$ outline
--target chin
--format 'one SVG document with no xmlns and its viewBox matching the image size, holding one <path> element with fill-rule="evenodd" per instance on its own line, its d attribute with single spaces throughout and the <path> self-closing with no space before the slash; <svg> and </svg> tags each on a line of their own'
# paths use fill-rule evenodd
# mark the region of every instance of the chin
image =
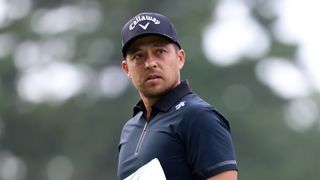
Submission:
<svg viewBox="0 0 320 180">
<path fill-rule="evenodd" d="M 167 91 L 168 90 L 164 88 L 158 89 L 155 87 L 151 88 L 149 90 L 145 90 L 143 93 L 146 97 L 151 98 L 157 98 L 163 96 Z"/>
</svg>

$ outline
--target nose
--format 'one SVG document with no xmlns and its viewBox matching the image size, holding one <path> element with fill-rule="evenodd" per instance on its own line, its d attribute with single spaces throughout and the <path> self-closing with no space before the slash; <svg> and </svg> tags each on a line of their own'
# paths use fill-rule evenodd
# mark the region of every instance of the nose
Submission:
<svg viewBox="0 0 320 180">
<path fill-rule="evenodd" d="M 156 68 L 157 66 L 156 58 L 155 55 L 154 57 L 152 53 L 148 53 L 145 63 L 145 69 Z"/>
</svg>

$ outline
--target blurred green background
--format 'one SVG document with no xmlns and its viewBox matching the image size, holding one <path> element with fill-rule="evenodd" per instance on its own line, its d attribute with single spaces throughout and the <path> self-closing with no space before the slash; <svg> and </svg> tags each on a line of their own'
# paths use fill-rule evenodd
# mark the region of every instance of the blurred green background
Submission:
<svg viewBox="0 0 320 180">
<path fill-rule="evenodd" d="M 135 90 L 122 72 L 120 64 L 121 58 L 120 28 L 131 17 L 142 11 L 150 11 L 162 13 L 171 18 L 176 27 L 187 56 L 186 64 L 182 74 L 183 79 L 188 79 L 193 90 L 221 111 L 230 121 L 239 168 L 239 180 L 268 180 L 272 179 L 299 180 L 303 179 L 316 180 L 320 179 L 319 160 L 320 143 L 319 139 L 320 105 L 319 101 L 320 81 L 319 69 L 320 65 L 320 28 L 318 19 L 320 6 L 317 1 L 259 0 L 193 1 L 189 0 L 137 1 L 119 0 L 0 0 L 0 180 L 108 180 L 116 179 L 116 174 L 118 151 L 117 146 L 122 126 L 132 114 L 132 107 L 139 99 Z"/>
</svg>

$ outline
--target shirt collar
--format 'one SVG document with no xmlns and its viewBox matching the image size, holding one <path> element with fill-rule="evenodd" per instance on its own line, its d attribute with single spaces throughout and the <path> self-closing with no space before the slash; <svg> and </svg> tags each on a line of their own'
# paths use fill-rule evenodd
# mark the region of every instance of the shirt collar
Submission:
<svg viewBox="0 0 320 180">
<path fill-rule="evenodd" d="M 167 111 L 183 97 L 188 94 L 192 92 L 188 82 L 187 80 L 183 80 L 180 84 L 171 90 L 166 94 L 156 103 L 152 106 L 153 109 L 157 109 L 161 111 Z M 141 111 L 146 112 L 145 107 L 142 100 L 140 100 L 136 105 L 134 108 L 134 116 L 139 112 Z"/>
</svg>

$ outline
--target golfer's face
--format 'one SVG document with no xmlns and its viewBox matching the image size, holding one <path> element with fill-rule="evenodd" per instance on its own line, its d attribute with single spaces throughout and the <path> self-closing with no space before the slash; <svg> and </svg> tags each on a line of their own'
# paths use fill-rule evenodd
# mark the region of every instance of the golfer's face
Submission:
<svg viewBox="0 0 320 180">
<path fill-rule="evenodd" d="M 176 47 L 176 45 L 166 38 L 161 36 L 151 35 L 136 39 L 129 47 L 127 53 L 126 59 L 122 62 L 122 66 L 125 71 L 127 75 L 134 85 L 143 96 L 152 98 L 160 96 L 168 90 L 174 87 L 180 83 L 180 70 L 183 68 L 185 55 L 183 50 Z"/>
</svg>

